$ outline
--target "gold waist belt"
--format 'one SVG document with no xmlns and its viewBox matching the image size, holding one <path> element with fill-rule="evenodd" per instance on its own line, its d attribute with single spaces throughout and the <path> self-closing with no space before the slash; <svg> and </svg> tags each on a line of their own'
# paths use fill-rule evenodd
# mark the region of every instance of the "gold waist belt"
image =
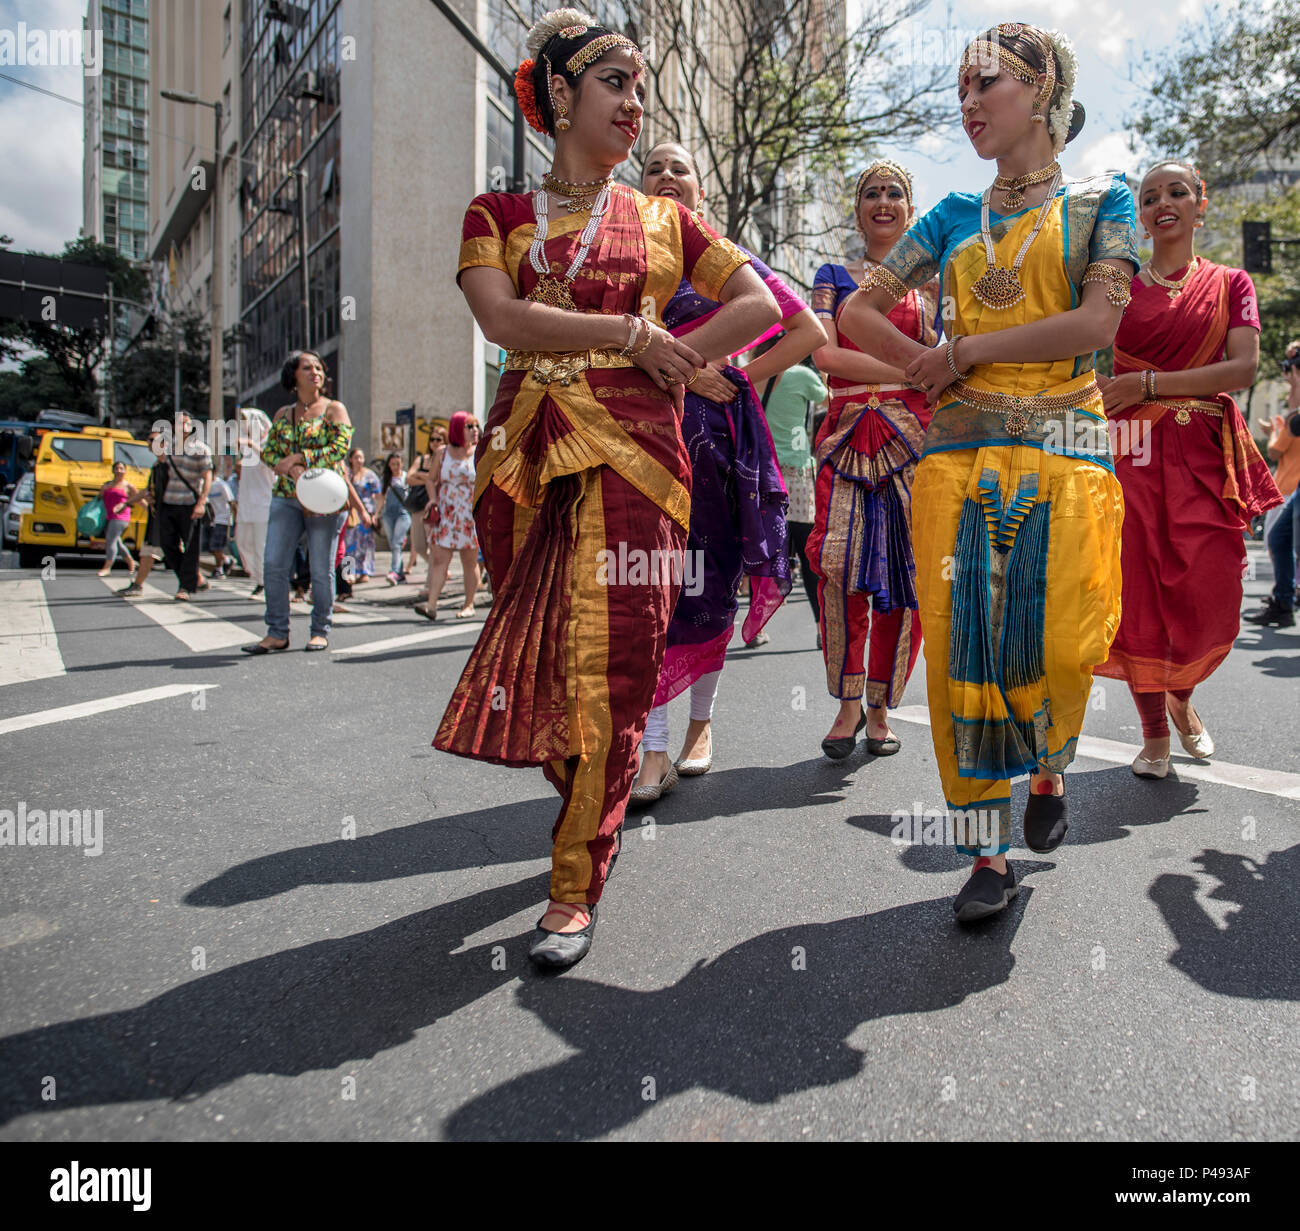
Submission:
<svg viewBox="0 0 1300 1231">
<path fill-rule="evenodd" d="M 1199 413 L 1221 418 L 1223 414 L 1223 408 L 1220 403 L 1194 399 L 1159 399 L 1155 404 L 1175 412 L 1174 416 L 1176 423 L 1183 424 L 1190 422 L 1192 413 Z"/>
<path fill-rule="evenodd" d="M 588 368 L 628 368 L 636 366 L 632 359 L 604 350 L 589 350 L 567 353 L 508 351 L 505 366 L 506 371 L 530 371 L 534 380 L 543 385 L 558 383 L 566 386 Z"/>
<path fill-rule="evenodd" d="M 1021 396 L 974 388 L 963 381 L 955 381 L 947 392 L 966 404 L 1001 415 L 1008 434 L 1021 437 L 1035 419 L 1041 415 L 1078 408 L 1084 403 L 1100 395 L 1095 380 L 1069 394 Z"/>
<path fill-rule="evenodd" d="M 865 394 L 882 395 L 888 398 L 904 392 L 916 392 L 907 386 L 884 386 L 877 384 L 862 384 L 845 388 L 834 388 L 830 392 L 832 398 L 839 398 L 850 397 Z"/>
</svg>

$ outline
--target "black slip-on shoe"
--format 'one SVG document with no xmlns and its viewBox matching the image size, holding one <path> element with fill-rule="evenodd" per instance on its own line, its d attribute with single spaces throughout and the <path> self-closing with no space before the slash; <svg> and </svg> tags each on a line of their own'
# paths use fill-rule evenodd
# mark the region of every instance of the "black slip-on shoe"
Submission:
<svg viewBox="0 0 1300 1231">
<path fill-rule="evenodd" d="M 1291 627 L 1295 626 L 1295 615 L 1294 611 L 1279 604 L 1270 596 L 1259 610 L 1241 616 L 1243 620 L 1258 626 Z"/>
<path fill-rule="evenodd" d="M 1044 795 L 1032 793 L 1028 797 L 1023 820 L 1024 842 L 1029 849 L 1038 853 L 1047 853 L 1059 846 L 1068 829 L 1066 796 Z"/>
<path fill-rule="evenodd" d="M 999 873 L 990 865 L 985 865 L 974 872 L 953 901 L 953 908 L 958 921 L 964 923 L 976 921 L 1001 912 L 1018 893 L 1019 889 L 1009 863 L 1005 875 Z"/>
<path fill-rule="evenodd" d="M 857 734 L 866 726 L 866 716 L 863 710 L 851 736 L 836 738 L 826 738 L 821 741 L 822 750 L 827 757 L 833 760 L 840 760 L 845 759 L 851 755 L 855 747 Z"/>
<path fill-rule="evenodd" d="M 877 739 L 869 737 L 866 741 L 868 752 L 874 756 L 886 756 L 895 754 L 901 750 L 901 742 L 896 735 L 891 734 L 883 739 Z"/>
<path fill-rule="evenodd" d="M 283 645 L 275 646 L 267 646 L 259 642 L 252 645 L 246 645 L 241 647 L 243 652 L 251 655 L 264 655 L 270 653 L 278 653 L 286 651 L 290 648 L 289 642 L 287 640 Z"/>
<path fill-rule="evenodd" d="M 538 966 L 550 969 L 562 969 L 574 965 L 590 951 L 596 923 L 597 906 L 591 905 L 589 923 L 581 931 L 566 933 L 554 932 L 543 929 L 539 920 L 529 952 L 529 958 Z"/>
</svg>

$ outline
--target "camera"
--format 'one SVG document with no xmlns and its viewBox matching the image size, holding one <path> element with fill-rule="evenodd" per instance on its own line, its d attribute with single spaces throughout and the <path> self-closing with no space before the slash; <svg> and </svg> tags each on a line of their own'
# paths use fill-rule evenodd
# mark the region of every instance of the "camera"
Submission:
<svg viewBox="0 0 1300 1231">
<path fill-rule="evenodd" d="M 1281 368 L 1283 373 L 1288 373 L 1300 366 L 1300 354 L 1285 358 L 1281 362 Z"/>
</svg>

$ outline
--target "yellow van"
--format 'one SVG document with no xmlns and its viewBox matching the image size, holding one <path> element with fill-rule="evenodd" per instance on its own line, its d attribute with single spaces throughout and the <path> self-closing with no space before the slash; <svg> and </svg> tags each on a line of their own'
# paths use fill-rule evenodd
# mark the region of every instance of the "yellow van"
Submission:
<svg viewBox="0 0 1300 1231">
<path fill-rule="evenodd" d="M 77 431 L 50 430 L 42 433 L 36 448 L 32 510 L 21 518 L 18 541 L 20 567 L 39 567 L 45 557 L 61 553 L 103 553 L 105 540 L 78 535 L 75 522 L 82 505 L 95 499 L 105 484 L 111 481 L 114 462 L 121 461 L 126 465 L 126 480 L 139 489 L 146 488 L 155 458 L 147 443 L 120 429 L 90 426 Z M 148 512 L 143 504 L 135 505 L 123 540 L 132 543 L 137 551 L 143 545 Z"/>
</svg>

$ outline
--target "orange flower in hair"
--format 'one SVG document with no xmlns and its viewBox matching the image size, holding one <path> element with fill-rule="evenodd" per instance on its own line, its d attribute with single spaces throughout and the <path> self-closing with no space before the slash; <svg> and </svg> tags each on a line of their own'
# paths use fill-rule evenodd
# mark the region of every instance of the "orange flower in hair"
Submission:
<svg viewBox="0 0 1300 1231">
<path fill-rule="evenodd" d="M 534 130 L 544 135 L 549 135 L 542 117 L 536 98 L 532 77 L 532 73 L 535 67 L 535 62 L 532 58 L 523 60 L 516 72 L 514 80 L 514 92 L 524 118 Z"/>
</svg>

